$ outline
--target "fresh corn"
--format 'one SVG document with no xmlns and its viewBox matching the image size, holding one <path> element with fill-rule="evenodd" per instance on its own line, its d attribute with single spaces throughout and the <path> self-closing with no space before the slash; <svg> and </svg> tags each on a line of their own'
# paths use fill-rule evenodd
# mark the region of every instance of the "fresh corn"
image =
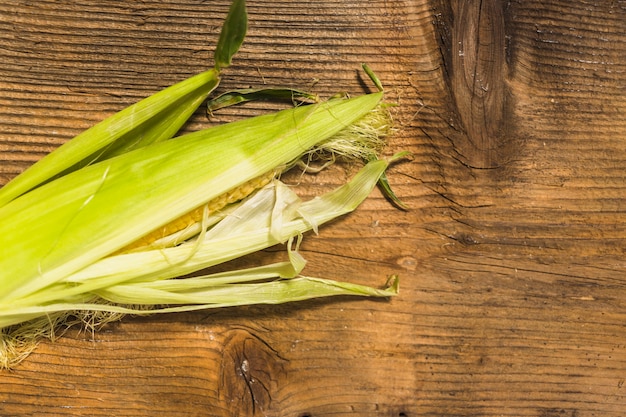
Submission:
<svg viewBox="0 0 626 417">
<path fill-rule="evenodd" d="M 245 33 L 245 1 L 235 0 L 218 44 L 215 69 L 182 82 L 124 110 L 73 139 L 0 190 L 0 367 L 10 367 L 25 356 L 38 336 L 51 335 L 57 323 L 67 319 L 72 312 L 116 315 L 191 310 L 257 303 L 279 303 L 340 294 L 386 297 L 397 293 L 397 279 L 385 290 L 300 275 L 305 263 L 296 248 L 302 234 L 355 209 L 382 177 L 389 162 L 376 158 L 381 138 L 389 132 L 391 118 L 382 103 L 382 91 L 350 99 L 320 102 L 210 128 L 168 140 L 219 81 L 220 70 L 228 66 Z M 353 155 L 369 161 L 352 180 L 331 192 L 304 203 L 275 177 L 315 148 Z M 288 261 L 248 269 L 183 279 L 173 279 L 280 243 L 287 244 Z M 155 246 L 155 240 L 168 242 Z"/>
</svg>

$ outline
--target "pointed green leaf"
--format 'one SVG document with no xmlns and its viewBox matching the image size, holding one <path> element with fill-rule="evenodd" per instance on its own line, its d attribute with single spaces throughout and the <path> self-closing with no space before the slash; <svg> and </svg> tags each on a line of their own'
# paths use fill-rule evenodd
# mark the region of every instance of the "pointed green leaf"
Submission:
<svg viewBox="0 0 626 417">
<path fill-rule="evenodd" d="M 221 31 L 220 36 L 215 52 L 215 68 L 219 70 L 230 66 L 233 55 L 237 52 L 244 40 L 247 30 L 247 14 L 245 0 L 233 0 L 228 14 Z"/>
</svg>

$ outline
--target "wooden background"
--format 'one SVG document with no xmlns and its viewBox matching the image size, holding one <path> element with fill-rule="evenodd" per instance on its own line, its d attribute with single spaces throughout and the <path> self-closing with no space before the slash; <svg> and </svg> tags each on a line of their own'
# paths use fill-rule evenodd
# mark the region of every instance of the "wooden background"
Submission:
<svg viewBox="0 0 626 417">
<path fill-rule="evenodd" d="M 309 274 L 381 286 L 389 273 L 401 276 L 401 295 L 389 301 L 339 298 L 285 305 L 236 308 L 206 312 L 124 319 L 93 335 L 74 328 L 53 343 L 46 342 L 13 371 L 0 372 L 0 416 L 388 416 L 515 416 L 562 417 L 623 416 L 626 412 L 626 180 L 626 2 L 616 1 L 314 0 L 289 1 L 249 0 L 250 33 L 219 91 L 266 84 L 310 89 L 327 97 L 341 90 L 360 95 L 368 85 L 359 80 L 359 63 L 368 61 L 386 86 L 389 100 L 400 104 L 394 110 L 398 134 L 390 139 L 387 154 L 410 149 L 415 158 L 392 167 L 388 178 L 411 211 L 397 211 L 376 190 L 357 212 L 327 226 L 302 244 Z M 0 3 L 0 183 L 5 183 L 47 152 L 108 115 L 156 91 L 212 65 L 212 51 L 229 4 L 227 0 L 97 1 L 7 1 Z M 303 195 L 318 193 L 343 180 L 353 167 L 339 166 L 301 181 Z M 219 112 L 218 123 L 265 111 L 265 103 Z M 277 257 L 280 247 L 241 262 L 246 263 Z M 194 129 L 211 124 L 199 113 L 188 128 Z"/>
</svg>

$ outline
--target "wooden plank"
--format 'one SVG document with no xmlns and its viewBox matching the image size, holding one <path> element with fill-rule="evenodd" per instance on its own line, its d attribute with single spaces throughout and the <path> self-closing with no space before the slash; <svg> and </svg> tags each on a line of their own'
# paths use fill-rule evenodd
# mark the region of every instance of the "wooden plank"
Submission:
<svg viewBox="0 0 626 417">
<path fill-rule="evenodd" d="M 341 298 L 275 306 L 259 306 L 140 318 L 128 317 L 93 334 L 72 329 L 53 342 L 44 342 L 16 370 L 0 372 L 0 415 L 179 416 L 472 416 L 621 416 L 626 402 L 626 341 L 625 215 L 626 121 L 624 110 L 626 11 L 619 2 L 488 2 L 307 0 L 302 2 L 249 0 L 250 33 L 219 90 L 264 85 L 284 85 L 314 90 L 327 97 L 341 90 L 360 95 L 366 87 L 357 73 L 361 61 L 370 63 L 386 87 L 398 128 L 385 153 L 410 150 L 414 159 L 393 165 L 388 175 L 398 195 L 412 208 L 407 213 L 394 209 L 377 191 L 354 213 L 329 225 L 303 242 L 308 274 L 382 286 L 388 274 L 401 275 L 401 295 L 390 301 Z M 4 183 L 52 149 L 108 115 L 172 83 L 207 68 L 229 1 L 180 0 L 129 2 L 85 1 L 4 2 L 0 7 L 0 183 Z M 316 176 L 297 177 L 302 194 L 311 196 L 338 184 L 355 169 L 340 164 Z M 187 131 L 264 112 L 266 104 L 223 110 L 214 122 L 197 113 Z M 235 262 L 247 266 L 281 256 L 281 247 Z"/>
</svg>

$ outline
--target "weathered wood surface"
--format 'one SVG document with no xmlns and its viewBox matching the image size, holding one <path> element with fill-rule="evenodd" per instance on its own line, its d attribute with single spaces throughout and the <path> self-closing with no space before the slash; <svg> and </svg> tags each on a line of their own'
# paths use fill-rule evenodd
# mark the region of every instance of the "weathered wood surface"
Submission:
<svg viewBox="0 0 626 417">
<path fill-rule="evenodd" d="M 369 62 L 386 85 L 389 99 L 401 105 L 394 110 L 399 132 L 390 142 L 388 153 L 406 149 L 414 153 L 413 161 L 394 165 L 388 177 L 411 211 L 395 211 L 377 191 L 359 210 L 306 239 L 302 251 L 309 261 L 307 273 L 378 285 L 394 272 L 401 275 L 401 295 L 390 301 L 339 299 L 122 320 L 93 335 L 71 330 L 53 343 L 44 343 L 14 371 L 0 373 L 0 415 L 171 416 L 503 416 L 623 416 L 626 409 L 626 180 L 626 5 L 619 1 L 489 1 L 353 0 L 281 1 L 249 0 L 250 33 L 220 89 L 266 85 L 307 87 L 327 96 L 343 89 L 357 95 L 364 90 L 356 71 L 360 62 Z M 10 1 L 0 4 L 0 183 L 6 182 L 45 153 L 116 110 L 207 67 L 228 2 L 224 0 L 110 1 Z M 328 172 L 302 181 L 305 194 L 327 189 L 350 169 L 336 166 Z M 261 111 L 260 104 L 219 113 L 221 122 Z M 209 124 L 199 113 L 190 128 Z M 244 262 L 276 256 L 276 249 Z"/>
</svg>

